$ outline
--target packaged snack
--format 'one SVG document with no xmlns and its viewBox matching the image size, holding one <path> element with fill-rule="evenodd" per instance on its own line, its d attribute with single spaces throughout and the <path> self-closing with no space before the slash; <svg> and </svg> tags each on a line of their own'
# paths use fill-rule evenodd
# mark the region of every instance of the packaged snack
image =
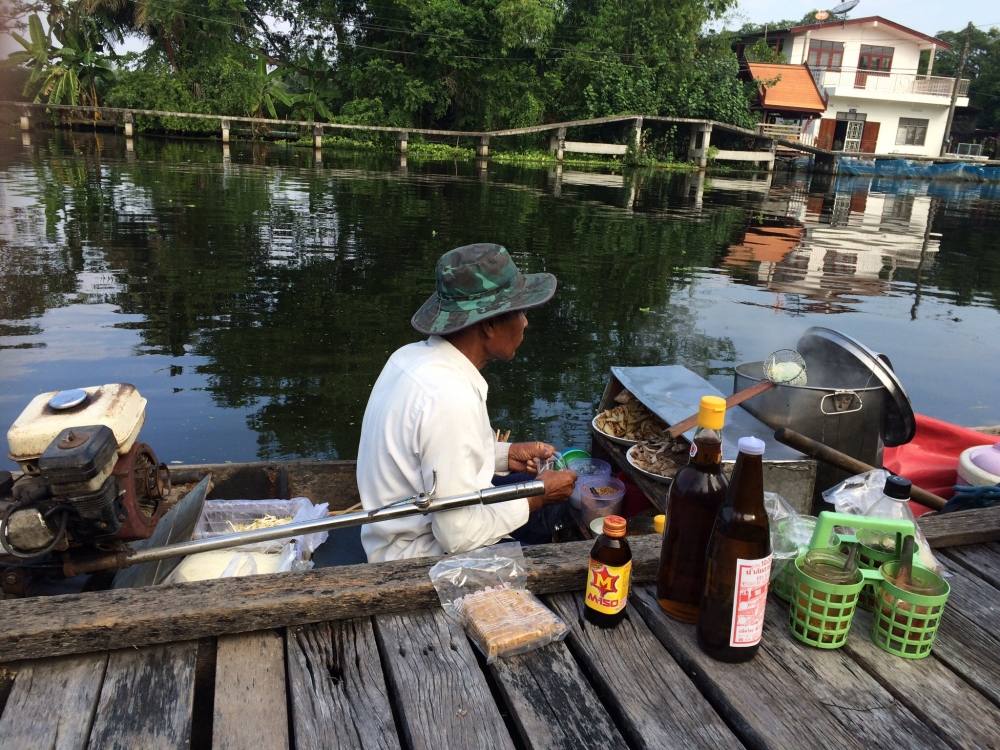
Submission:
<svg viewBox="0 0 1000 750">
<path fill-rule="evenodd" d="M 431 568 L 430 577 L 449 619 L 461 626 L 490 664 L 498 658 L 526 652 L 555 641 L 562 640 L 569 633 L 565 623 L 541 603 L 539 599 L 526 589 L 526 568 L 519 543 L 506 543 L 446 557 Z"/>
</svg>

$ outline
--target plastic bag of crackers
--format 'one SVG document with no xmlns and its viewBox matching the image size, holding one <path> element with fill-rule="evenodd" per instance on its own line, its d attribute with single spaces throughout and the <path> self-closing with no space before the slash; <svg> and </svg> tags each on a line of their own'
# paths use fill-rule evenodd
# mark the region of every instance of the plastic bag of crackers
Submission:
<svg viewBox="0 0 1000 750">
<path fill-rule="evenodd" d="M 464 628 L 465 632 L 490 663 L 496 659 L 526 652 L 566 637 L 569 628 L 526 588 L 527 577 L 525 561 L 519 544 L 515 542 L 496 545 L 450 556 L 439 561 L 429 571 L 431 580 L 449 619 Z"/>
</svg>

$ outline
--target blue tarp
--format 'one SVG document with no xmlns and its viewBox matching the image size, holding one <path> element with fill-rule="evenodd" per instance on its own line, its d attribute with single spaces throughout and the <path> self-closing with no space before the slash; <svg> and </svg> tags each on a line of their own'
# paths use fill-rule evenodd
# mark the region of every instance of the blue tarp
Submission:
<svg viewBox="0 0 1000 750">
<path fill-rule="evenodd" d="M 973 182 L 987 182 L 1000 181 L 1000 167 L 983 165 L 972 163 L 946 163 L 938 164 L 902 159 L 888 159 L 872 160 L 848 157 L 842 157 L 839 162 L 838 173 L 853 176 L 881 176 L 897 178 L 936 179 Z"/>
</svg>

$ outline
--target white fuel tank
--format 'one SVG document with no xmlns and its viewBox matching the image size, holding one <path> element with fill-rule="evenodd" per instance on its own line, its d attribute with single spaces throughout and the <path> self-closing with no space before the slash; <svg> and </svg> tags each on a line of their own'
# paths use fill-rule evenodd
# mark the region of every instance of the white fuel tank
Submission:
<svg viewBox="0 0 1000 750">
<path fill-rule="evenodd" d="M 104 425 L 111 429 L 116 439 L 119 454 L 127 453 L 136 440 L 144 421 L 146 401 L 132 384 L 107 384 L 79 389 L 87 395 L 79 394 L 81 402 L 75 406 L 55 408 L 50 403 L 56 395 L 65 396 L 66 391 L 44 393 L 35 397 L 12 424 L 7 434 L 10 458 L 20 464 L 24 472 L 33 473 L 37 468 L 33 465 L 55 437 L 65 428 L 89 425 Z"/>
</svg>

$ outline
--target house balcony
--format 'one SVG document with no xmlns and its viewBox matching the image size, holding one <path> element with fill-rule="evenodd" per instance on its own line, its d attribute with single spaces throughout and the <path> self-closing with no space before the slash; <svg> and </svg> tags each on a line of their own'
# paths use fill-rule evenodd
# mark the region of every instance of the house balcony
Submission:
<svg viewBox="0 0 1000 750">
<path fill-rule="evenodd" d="M 947 77 L 897 73 L 847 70 L 843 71 L 828 70 L 815 72 L 819 87 L 829 96 L 888 100 L 904 102 L 949 105 L 952 89 L 957 83 L 958 89 L 957 107 L 968 106 L 969 79 L 958 79 Z"/>
</svg>

